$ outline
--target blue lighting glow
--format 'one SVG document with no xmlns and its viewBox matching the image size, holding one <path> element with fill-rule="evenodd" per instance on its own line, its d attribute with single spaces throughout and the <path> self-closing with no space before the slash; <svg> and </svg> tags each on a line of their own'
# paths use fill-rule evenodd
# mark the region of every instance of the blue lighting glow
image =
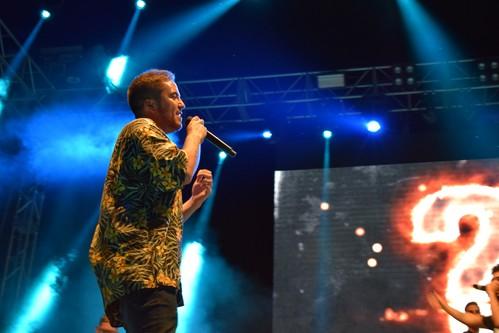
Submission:
<svg viewBox="0 0 499 333">
<path fill-rule="evenodd" d="M 266 139 L 270 139 L 272 136 L 272 132 L 269 130 L 265 130 L 264 132 L 263 130 L 262 137 Z"/>
<path fill-rule="evenodd" d="M 8 95 L 8 91 L 10 84 L 10 80 L 6 79 L 0 79 L 0 99 L 6 99 L 7 95 Z"/>
<path fill-rule="evenodd" d="M 220 153 L 219 151 L 219 159 L 222 160 L 226 159 L 227 155 L 225 152 L 221 151 Z"/>
<path fill-rule="evenodd" d="M 45 9 L 41 11 L 40 14 L 41 18 L 45 20 L 51 17 L 51 13 L 47 10 L 45 10 Z"/>
<path fill-rule="evenodd" d="M 330 139 L 333 135 L 332 131 L 328 130 L 324 130 L 323 133 L 323 137 L 326 139 Z"/>
<path fill-rule="evenodd" d="M 146 4 L 146 2 L 142 0 L 138 0 L 137 2 L 136 0 L 136 7 L 141 10 L 145 8 Z"/>
<path fill-rule="evenodd" d="M 140 53 L 132 55 L 141 59 L 141 63 L 146 64 L 155 64 L 159 60 L 164 61 L 170 57 L 205 30 L 237 4 L 239 0 L 211 0 L 206 3 L 179 14 L 173 17 L 169 17 L 163 22 L 141 32 L 137 39 L 137 41 L 140 47 L 134 49 Z M 143 52 L 140 50 L 152 48 L 156 52 Z"/>
<path fill-rule="evenodd" d="M 367 130 L 372 133 L 374 133 L 378 132 L 381 128 L 381 126 L 379 122 L 375 120 L 370 120 L 366 125 Z"/>
<path fill-rule="evenodd" d="M 17 134 L 21 139 L 24 148 L 15 159 L 5 159 L 0 153 L 0 173 L 5 173 L 4 169 L 10 170 L 11 166 L 27 176 L 35 177 L 37 182 L 44 183 L 64 183 L 69 181 L 86 182 L 90 179 L 99 179 L 104 176 L 106 171 L 116 138 L 124 125 L 133 119 L 133 115 L 127 110 L 123 112 L 111 113 L 91 105 L 74 103 L 37 109 L 33 116 L 20 120 L 11 120 L 6 123 L 7 132 Z M 175 135 L 170 135 L 173 141 L 177 140 Z"/>
<path fill-rule="evenodd" d="M 412 44 L 415 52 L 419 61 L 433 61 L 459 57 L 458 51 L 452 44 L 450 39 L 439 25 L 424 8 L 418 0 L 397 0 L 398 4 Z"/>
<path fill-rule="evenodd" d="M 106 74 L 107 79 L 111 84 L 113 88 L 119 87 L 121 83 L 122 78 L 125 71 L 127 62 L 128 60 L 128 56 L 122 55 L 117 57 L 116 57 L 111 60 L 107 69 Z"/>
<path fill-rule="evenodd" d="M 0 79 L 0 117 L 2 113 L 4 106 L 4 101 L 6 101 L 7 100 L 8 92 L 10 84 L 10 80 L 6 79 Z"/>
<path fill-rule="evenodd" d="M 22 312 L 12 327 L 10 327 L 9 333 L 27 333 L 34 332 L 42 323 L 49 310 L 53 304 L 55 299 L 58 294 L 58 279 L 60 279 L 61 273 L 61 265 L 59 264 L 51 263 L 45 270 L 41 278 L 32 293 Z"/>
<path fill-rule="evenodd" d="M 188 324 L 193 315 L 195 297 L 199 276 L 202 269 L 203 262 L 204 248 L 199 242 L 191 242 L 186 245 L 182 252 L 183 253 L 181 262 L 182 282 L 183 285 L 182 290 L 183 296 L 186 306 L 178 308 L 179 320 L 179 326 L 176 332 L 188 332 Z"/>
</svg>

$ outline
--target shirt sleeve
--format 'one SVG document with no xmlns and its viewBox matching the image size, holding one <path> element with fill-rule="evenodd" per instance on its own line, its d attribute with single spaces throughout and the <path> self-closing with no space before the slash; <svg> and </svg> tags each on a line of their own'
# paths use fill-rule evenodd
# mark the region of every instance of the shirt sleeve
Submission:
<svg viewBox="0 0 499 333">
<path fill-rule="evenodd" d="M 491 330 L 494 330 L 494 325 L 492 320 L 492 316 L 484 316 L 483 318 L 482 316 L 483 323 L 485 327 Z"/>
<path fill-rule="evenodd" d="M 130 125 L 130 129 L 129 137 L 132 142 L 127 155 L 126 159 L 129 166 L 136 174 L 147 174 L 148 183 L 161 191 L 167 192 L 182 188 L 186 176 L 187 160 L 187 156 L 185 152 L 177 147 L 175 143 L 170 140 L 162 130 L 149 119 L 138 119 Z"/>
</svg>

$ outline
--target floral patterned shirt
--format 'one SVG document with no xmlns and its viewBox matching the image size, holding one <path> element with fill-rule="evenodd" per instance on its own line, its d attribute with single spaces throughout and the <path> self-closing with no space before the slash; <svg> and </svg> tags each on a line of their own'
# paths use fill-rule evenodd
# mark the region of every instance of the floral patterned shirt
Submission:
<svg viewBox="0 0 499 333">
<path fill-rule="evenodd" d="M 182 194 L 181 190 L 186 174 L 187 157 L 184 151 L 180 150 L 152 120 L 147 118 L 138 118 L 126 125 L 117 139 L 105 181 L 102 197 L 99 218 L 90 247 L 89 258 L 97 278 L 107 314 L 113 326 L 121 326 L 119 311 L 119 298 L 139 289 L 165 286 L 179 288 L 180 278 L 180 245 L 182 234 Z"/>
</svg>

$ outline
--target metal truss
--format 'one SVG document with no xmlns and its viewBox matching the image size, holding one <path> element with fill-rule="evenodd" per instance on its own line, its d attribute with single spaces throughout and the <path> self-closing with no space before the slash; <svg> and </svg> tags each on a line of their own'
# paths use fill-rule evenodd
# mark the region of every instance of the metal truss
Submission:
<svg viewBox="0 0 499 333">
<path fill-rule="evenodd" d="M 274 117 L 277 109 L 280 118 L 297 119 L 317 117 L 317 113 L 323 108 L 340 115 L 359 114 L 366 112 L 388 113 L 444 110 L 492 108 L 499 106 L 499 57 L 487 59 L 471 59 L 412 64 L 398 64 L 326 71 L 320 71 L 188 81 L 178 81 L 183 98 L 189 109 L 204 117 L 208 123 L 239 123 L 258 122 Z M 98 100 L 102 103 L 125 106 L 124 91 L 102 98 L 106 94 L 103 82 L 95 82 L 82 88 L 69 85 L 56 88 L 33 60 L 27 56 L 22 68 L 17 72 L 8 102 L 15 104 L 30 101 L 45 102 L 71 100 L 86 98 Z M 7 49 L 19 51 L 22 46 L 0 19 L 0 73 L 5 73 L 6 67 L 14 53 L 8 53 Z"/>
<path fill-rule="evenodd" d="M 39 65 L 26 53 L 25 57 L 16 71 L 10 79 L 9 95 L 7 99 L 7 105 L 14 105 L 22 103 L 33 102 L 39 104 L 45 95 L 49 92 L 55 90 L 55 87 L 43 72 Z M 0 78 L 5 78 L 8 69 L 16 55 L 26 51 L 20 43 L 2 20 L 0 18 Z"/>
<path fill-rule="evenodd" d="M 35 253 L 42 211 L 45 195 L 36 185 L 24 188 L 18 195 L 11 221 L 9 224 L 10 232 L 6 250 L 0 292 L 0 299 L 2 299 L 4 304 L 8 304 L 10 308 L 14 308 L 17 303 L 23 295 L 30 282 L 31 274 Z"/>
<path fill-rule="evenodd" d="M 279 106 L 280 111 L 284 109 L 288 118 L 314 117 L 314 108 L 318 105 L 327 105 L 340 114 L 356 114 L 375 109 L 379 112 L 408 112 L 498 106 L 499 102 L 499 83 L 497 65 L 498 60 L 491 59 L 483 60 L 470 59 L 464 60 L 415 64 L 380 66 L 347 69 L 325 72 L 305 72 L 289 74 L 178 82 L 182 91 L 184 100 L 191 110 L 197 110 L 210 122 L 216 123 L 231 122 L 247 122 L 264 120 L 271 107 Z M 480 70 L 480 64 L 484 64 L 485 68 Z M 267 112 L 260 112 L 263 107 Z"/>
</svg>

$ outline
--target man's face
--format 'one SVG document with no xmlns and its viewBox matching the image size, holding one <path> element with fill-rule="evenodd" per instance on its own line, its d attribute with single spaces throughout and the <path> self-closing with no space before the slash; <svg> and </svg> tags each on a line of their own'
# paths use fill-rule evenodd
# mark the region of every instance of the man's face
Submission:
<svg viewBox="0 0 499 333">
<path fill-rule="evenodd" d="M 471 304 L 469 305 L 465 308 L 465 312 L 469 313 L 480 314 L 480 310 L 478 306 L 478 305 L 475 304 Z"/>
<path fill-rule="evenodd" d="M 496 281 L 496 286 L 499 282 L 499 271 L 495 272 L 494 271 L 491 281 L 492 282 Z M 496 295 L 499 300 L 499 290 L 496 289 Z"/>
<path fill-rule="evenodd" d="M 186 107 L 180 96 L 176 82 L 164 80 L 163 84 L 163 89 L 159 101 L 154 101 L 154 107 L 152 107 L 151 117 L 161 129 L 168 133 L 174 132 L 182 128 L 182 110 Z"/>
</svg>

